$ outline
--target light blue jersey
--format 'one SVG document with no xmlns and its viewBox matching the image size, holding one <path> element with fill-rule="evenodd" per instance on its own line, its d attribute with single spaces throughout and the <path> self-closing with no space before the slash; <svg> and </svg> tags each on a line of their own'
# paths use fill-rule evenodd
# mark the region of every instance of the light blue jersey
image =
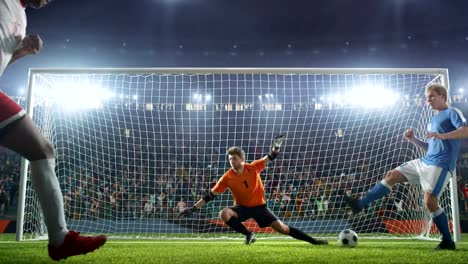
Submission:
<svg viewBox="0 0 468 264">
<path fill-rule="evenodd" d="M 426 164 L 440 167 L 453 172 L 455 170 L 456 162 L 459 153 L 461 140 L 449 139 L 451 140 L 443 140 L 432 138 L 428 140 L 428 150 L 425 156 L 420 159 Z M 441 111 L 433 117 L 427 128 L 428 132 L 446 133 L 454 131 L 463 126 L 467 126 L 468 125 L 461 111 L 456 108 L 450 107 Z"/>
</svg>

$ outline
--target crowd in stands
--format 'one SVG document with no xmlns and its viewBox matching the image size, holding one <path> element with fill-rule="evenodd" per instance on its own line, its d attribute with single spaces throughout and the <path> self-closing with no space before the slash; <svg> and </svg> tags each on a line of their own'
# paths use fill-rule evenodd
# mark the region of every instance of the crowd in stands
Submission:
<svg viewBox="0 0 468 264">
<path fill-rule="evenodd" d="M 20 166 L 20 157 L 10 152 L 5 149 L 0 147 L 0 218 L 8 212 L 12 206 L 16 205 L 17 199 L 19 178 Z"/>
<path fill-rule="evenodd" d="M 138 166 L 124 166 L 117 164 L 107 164 L 96 161 L 84 166 L 77 166 L 68 170 L 58 164 L 58 174 L 63 192 L 67 217 L 73 219 L 141 219 L 172 218 L 186 207 L 191 206 L 211 188 L 229 165 L 226 161 L 219 160 L 207 166 L 203 163 L 196 167 L 185 167 L 183 162 L 168 162 L 165 167 L 149 169 L 143 160 Z M 288 218 L 293 217 L 312 219 L 322 219 L 341 218 L 350 213 L 342 199 L 342 195 L 360 195 L 368 188 L 380 179 L 383 171 L 373 168 L 364 162 L 352 169 L 342 170 L 340 174 L 330 176 L 327 172 L 337 172 L 336 167 L 325 171 L 315 171 L 313 166 L 292 155 L 286 160 L 278 160 L 268 166 L 262 175 L 267 203 L 272 210 L 280 216 Z M 18 155 L 2 149 L 0 153 L 0 215 L 5 214 L 11 207 L 16 205 L 18 192 L 20 161 Z M 420 210 L 421 204 L 413 198 L 414 189 L 407 186 L 401 186 L 391 195 L 378 203 L 377 210 L 384 214 L 400 212 L 408 210 Z M 224 206 L 230 206 L 233 202 L 228 191 L 200 211 L 200 217 L 216 217 L 219 210 Z M 458 168 L 461 210 L 467 212 L 466 198 L 468 159 L 460 159 Z M 218 155 L 221 160 L 224 155 Z M 64 175 L 71 172 L 76 172 L 69 175 Z M 257 158 L 263 157 L 260 153 Z"/>
</svg>

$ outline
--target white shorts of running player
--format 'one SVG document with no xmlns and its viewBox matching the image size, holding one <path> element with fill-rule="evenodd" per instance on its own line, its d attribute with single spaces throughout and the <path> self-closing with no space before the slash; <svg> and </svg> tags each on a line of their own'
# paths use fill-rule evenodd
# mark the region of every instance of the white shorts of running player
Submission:
<svg viewBox="0 0 468 264">
<path fill-rule="evenodd" d="M 420 184 L 424 192 L 428 192 L 433 194 L 434 196 L 439 197 L 442 192 L 447 184 L 449 180 L 453 173 L 446 169 L 436 166 L 428 165 L 423 162 L 419 159 L 416 159 L 405 163 L 396 168 L 396 169 L 405 176 L 409 183 L 414 184 Z"/>
</svg>

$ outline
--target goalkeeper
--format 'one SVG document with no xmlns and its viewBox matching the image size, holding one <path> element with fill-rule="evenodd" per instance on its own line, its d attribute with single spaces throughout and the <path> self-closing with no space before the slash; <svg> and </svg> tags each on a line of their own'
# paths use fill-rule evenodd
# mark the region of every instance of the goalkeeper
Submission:
<svg viewBox="0 0 468 264">
<path fill-rule="evenodd" d="M 276 231 L 282 234 L 288 235 L 294 238 L 305 241 L 315 245 L 328 244 L 328 241 L 316 239 L 293 227 L 286 225 L 275 216 L 267 207 L 264 195 L 264 189 L 260 174 L 263 169 L 265 169 L 267 163 L 275 159 L 279 152 L 284 136 L 280 135 L 275 138 L 273 146 L 269 154 L 260 159 L 249 164 L 245 162 L 245 153 L 241 148 L 235 147 L 229 148 L 227 152 L 231 168 L 220 178 L 216 184 L 208 194 L 197 202 L 193 207 L 186 209 L 179 214 L 179 217 L 188 217 L 207 203 L 214 199 L 218 194 L 222 193 L 229 187 L 234 198 L 235 206 L 225 208 L 220 212 L 220 216 L 226 224 L 236 231 L 246 236 L 245 244 L 250 245 L 256 241 L 254 234 L 241 223 L 249 219 L 253 218 L 258 224 L 262 228 L 270 226 Z"/>
</svg>

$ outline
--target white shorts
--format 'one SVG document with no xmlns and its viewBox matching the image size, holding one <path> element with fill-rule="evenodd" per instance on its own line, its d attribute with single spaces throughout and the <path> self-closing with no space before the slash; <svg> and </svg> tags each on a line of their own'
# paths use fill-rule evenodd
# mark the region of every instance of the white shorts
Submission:
<svg viewBox="0 0 468 264">
<path fill-rule="evenodd" d="M 439 197 L 449 180 L 452 176 L 452 172 L 437 166 L 428 165 L 423 162 L 419 159 L 416 159 L 405 163 L 396 168 L 396 169 L 405 176 L 409 183 L 414 184 L 420 184 L 424 192 L 428 192 L 431 193 L 437 197 Z"/>
<path fill-rule="evenodd" d="M 17 120 L 21 119 L 26 113 L 21 107 L 4 93 L 0 91 L 0 130 Z"/>
</svg>

